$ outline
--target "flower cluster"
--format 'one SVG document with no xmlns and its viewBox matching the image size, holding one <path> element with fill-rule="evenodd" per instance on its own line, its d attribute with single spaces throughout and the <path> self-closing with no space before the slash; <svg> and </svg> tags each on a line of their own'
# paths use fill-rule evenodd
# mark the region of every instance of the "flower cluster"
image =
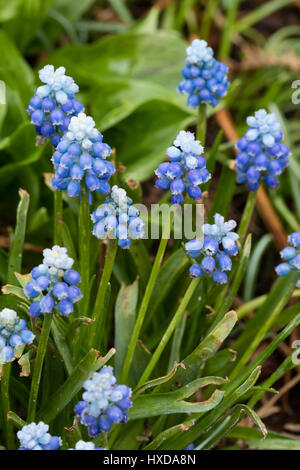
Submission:
<svg viewBox="0 0 300 470">
<path fill-rule="evenodd" d="M 13 361 L 14 357 L 21 354 L 25 345 L 32 343 L 35 336 L 27 327 L 25 321 L 19 317 L 15 311 L 5 307 L 0 313 L 0 364 L 1 364 Z"/>
<path fill-rule="evenodd" d="M 52 144 L 55 148 L 61 140 L 61 134 L 67 131 L 70 121 L 71 116 L 73 116 L 84 110 L 82 103 L 74 98 L 79 89 L 77 85 L 71 77 L 65 75 L 65 67 L 59 67 L 56 71 L 52 65 L 47 65 L 39 71 L 39 76 L 44 85 L 37 88 L 34 96 L 30 101 L 27 111 L 31 118 L 31 123 L 35 125 L 36 130 L 39 135 L 45 138 L 50 138 Z"/>
<path fill-rule="evenodd" d="M 286 247 L 279 253 L 284 261 L 277 266 L 275 270 L 279 276 L 285 276 L 292 271 L 299 271 L 300 275 L 300 232 L 295 232 L 290 234 L 288 238 L 289 243 L 293 246 Z M 297 288 L 300 288 L 300 277 L 296 284 Z"/>
<path fill-rule="evenodd" d="M 49 429 L 48 425 L 41 421 L 37 424 L 34 422 L 24 426 L 17 434 L 19 440 L 21 445 L 18 450 L 57 450 L 62 444 L 61 438 L 57 436 L 52 436 L 48 433 Z"/>
<path fill-rule="evenodd" d="M 237 143 L 236 147 L 239 153 L 236 158 L 237 180 L 240 183 L 248 183 L 248 187 L 250 191 L 255 191 L 259 186 L 262 175 L 265 182 L 272 189 L 279 187 L 280 183 L 277 177 L 284 171 L 288 164 L 288 159 L 290 152 L 288 147 L 281 143 L 282 139 L 281 127 L 274 112 L 269 114 L 262 109 L 254 113 L 256 115 L 247 117 L 247 123 L 249 127 L 245 134 Z"/>
<path fill-rule="evenodd" d="M 231 270 L 232 264 L 230 256 L 238 254 L 238 248 L 237 241 L 239 237 L 236 233 L 231 231 L 236 227 L 236 223 L 233 219 L 224 223 L 224 217 L 215 213 L 214 220 L 215 224 L 203 224 L 203 239 L 190 240 L 185 244 L 185 248 L 189 256 L 193 259 L 201 258 L 201 262 L 193 264 L 190 268 L 190 275 L 193 277 L 199 277 L 203 275 L 208 276 L 212 276 L 214 282 L 220 284 L 224 284 L 228 281 L 226 272 Z"/>
<path fill-rule="evenodd" d="M 126 422 L 128 418 L 126 411 L 132 404 L 130 398 L 131 394 L 131 390 L 128 386 L 122 385 L 118 385 L 114 376 L 112 367 L 104 366 L 99 373 L 94 373 L 91 379 L 84 382 L 83 386 L 86 391 L 82 395 L 83 401 L 79 401 L 75 407 L 75 413 L 77 418 L 80 423 L 88 427 L 89 436 L 93 437 L 100 433 L 109 431 L 112 423 L 117 423 Z"/>
<path fill-rule="evenodd" d="M 185 192 L 192 198 L 197 200 L 201 198 L 202 192 L 199 186 L 209 180 L 212 177 L 206 167 L 206 159 L 201 155 L 204 149 L 198 140 L 196 140 L 193 133 L 184 131 L 180 131 L 173 143 L 174 145 L 168 148 L 167 152 L 170 162 L 161 163 L 156 170 L 155 173 L 158 178 L 155 184 L 159 189 L 171 189 L 171 200 L 173 204 L 180 204 L 184 199 Z"/>
<path fill-rule="evenodd" d="M 81 282 L 80 274 L 75 270 L 71 269 L 74 262 L 74 260 L 68 256 L 67 249 L 56 245 L 49 249 L 43 250 L 43 263 L 36 267 L 31 272 L 31 276 L 32 280 L 27 283 L 24 288 L 25 295 L 30 299 L 37 299 L 30 306 L 29 313 L 32 317 L 36 317 L 43 313 L 51 313 L 55 309 L 65 317 L 73 313 L 73 304 L 77 302 L 82 298 L 82 294 L 77 285 Z"/>
<path fill-rule="evenodd" d="M 117 238 L 119 246 L 124 249 L 129 248 L 131 243 L 131 239 L 139 239 L 143 237 L 144 233 L 144 223 L 140 217 L 138 209 L 132 205 L 132 201 L 127 195 L 125 190 L 115 185 L 112 187 L 110 195 L 105 200 L 91 215 L 91 218 L 94 224 L 93 233 L 98 239 L 111 238 Z"/>
<path fill-rule="evenodd" d="M 218 104 L 219 99 L 226 95 L 229 84 L 227 77 L 228 66 L 216 60 L 213 55 L 213 51 L 204 40 L 195 39 L 186 50 L 187 56 L 185 60 L 186 64 L 182 69 L 182 73 L 184 80 L 179 83 L 178 90 L 180 93 L 189 95 L 187 102 L 189 106 L 196 107 L 201 103 L 206 103 L 215 106 Z"/>
<path fill-rule="evenodd" d="M 62 138 L 56 149 L 52 157 L 52 161 L 55 169 L 55 175 L 52 181 L 52 187 L 56 190 L 67 190 L 68 197 L 76 197 L 80 195 L 82 181 L 86 186 L 89 192 L 96 191 L 101 194 L 108 194 L 110 190 L 108 181 L 115 172 L 115 168 L 112 162 L 105 160 L 111 153 L 111 149 L 108 144 L 104 143 L 102 134 L 95 127 L 95 123 L 92 117 L 88 116 L 84 113 L 79 113 L 78 116 L 72 117 L 67 131 Z"/>
<path fill-rule="evenodd" d="M 68 450 L 106 450 L 105 448 L 99 447 L 95 447 L 95 444 L 92 442 L 86 442 L 81 440 L 76 443 L 75 448 L 71 448 Z"/>
</svg>

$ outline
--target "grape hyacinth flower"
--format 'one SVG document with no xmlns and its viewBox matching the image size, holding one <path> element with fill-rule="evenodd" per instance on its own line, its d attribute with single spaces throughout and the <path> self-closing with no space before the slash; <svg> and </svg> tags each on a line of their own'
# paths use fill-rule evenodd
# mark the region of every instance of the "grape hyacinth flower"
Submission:
<svg viewBox="0 0 300 470">
<path fill-rule="evenodd" d="M 100 447 L 95 447 L 95 444 L 92 442 L 86 442 L 81 440 L 76 443 L 75 448 L 71 448 L 68 450 L 107 450 L 107 449 Z"/>
<path fill-rule="evenodd" d="M 110 195 L 105 200 L 91 215 L 91 218 L 94 224 L 93 233 L 98 239 L 113 238 L 118 238 L 118 245 L 123 249 L 129 248 L 131 244 L 131 239 L 141 239 L 144 234 L 144 223 L 140 217 L 138 209 L 132 205 L 132 201 L 127 195 L 125 190 L 115 185 L 112 187 Z"/>
<path fill-rule="evenodd" d="M 7 363 L 13 361 L 15 357 L 21 355 L 25 345 L 32 343 L 35 336 L 27 327 L 25 321 L 19 317 L 15 311 L 8 308 L 5 308 L 0 311 L 0 364 Z"/>
<path fill-rule="evenodd" d="M 21 445 L 18 450 L 58 450 L 62 443 L 61 437 L 56 436 L 52 436 L 48 433 L 49 429 L 48 425 L 41 421 L 38 424 L 34 422 L 24 426 L 17 434 L 19 440 Z"/>
<path fill-rule="evenodd" d="M 63 316 L 67 316 L 73 313 L 74 309 L 73 305 L 82 298 L 82 293 L 77 285 L 82 281 L 80 275 L 76 270 L 71 269 L 74 262 L 74 260 L 68 256 L 66 248 L 55 245 L 50 249 L 46 249 L 42 252 L 44 256 L 42 264 L 32 269 L 31 274 L 31 280 L 25 285 L 24 290 L 25 295 L 30 299 L 37 299 L 30 306 L 29 311 L 29 315 L 33 317 L 57 311 Z"/>
<path fill-rule="evenodd" d="M 280 184 L 278 177 L 285 169 L 288 165 L 290 152 L 288 147 L 281 143 L 282 139 L 282 133 L 280 124 L 277 119 L 276 115 L 273 113 L 268 114 L 263 108 L 255 113 L 255 115 L 247 117 L 247 123 L 249 127 L 244 136 L 237 142 L 236 147 L 238 151 L 236 159 L 237 181 L 240 183 L 247 183 L 250 191 L 252 192 L 258 189 L 262 176 L 265 183 L 272 189 L 278 188 Z"/>
<path fill-rule="evenodd" d="M 83 400 L 78 402 L 75 407 L 75 414 L 78 421 L 83 425 L 87 426 L 89 434 L 92 438 L 101 432 L 108 432 L 113 423 L 123 423 L 127 422 L 128 418 L 126 410 L 131 407 L 132 403 L 130 398 L 131 394 L 131 389 L 125 385 L 118 385 L 114 376 L 112 367 L 108 366 L 104 366 L 100 372 L 93 374 L 92 378 L 84 382 L 83 386 L 86 391 L 82 395 Z"/>
<path fill-rule="evenodd" d="M 105 159 L 111 155 L 111 149 L 109 145 L 103 142 L 103 137 L 99 130 L 95 129 L 95 123 L 92 117 L 88 116 L 84 113 L 79 113 L 78 116 L 73 116 L 66 132 L 57 147 L 55 152 L 52 157 L 52 161 L 55 169 L 55 175 L 52 180 L 51 185 L 54 190 L 67 190 L 68 197 L 76 197 L 80 195 L 83 183 L 89 192 L 96 191 L 101 194 L 108 194 L 110 190 L 108 181 L 115 172 L 115 168 L 112 162 Z"/>
<path fill-rule="evenodd" d="M 217 61 L 214 57 L 212 48 L 208 46 L 207 42 L 204 40 L 195 39 L 186 50 L 187 54 L 185 61 L 186 65 L 182 68 L 182 75 L 184 80 L 179 83 L 178 90 L 181 94 L 188 94 L 187 104 L 191 107 L 197 107 L 201 103 L 207 103 L 214 107 L 218 104 L 220 98 L 226 95 L 229 84 L 227 76 L 228 67 L 223 63 Z"/>
<path fill-rule="evenodd" d="M 228 281 L 226 272 L 231 271 L 232 263 L 230 256 L 238 254 L 238 247 L 237 242 L 239 235 L 232 231 L 236 226 L 235 220 L 224 221 L 224 217 L 219 214 L 215 214 L 214 219 L 215 224 L 204 224 L 202 229 L 204 235 L 203 239 L 197 239 L 188 241 L 185 245 L 186 253 L 194 260 L 200 258 L 199 262 L 194 264 L 190 268 L 190 273 L 191 277 L 212 276 L 213 281 L 219 284 L 224 284 Z"/>
<path fill-rule="evenodd" d="M 42 138 L 49 138 L 53 146 L 56 147 L 60 141 L 63 133 L 67 131 L 71 117 L 76 115 L 84 110 L 82 103 L 74 99 L 75 95 L 79 90 L 78 86 L 74 81 L 72 77 L 65 75 L 65 67 L 60 67 L 55 70 L 53 65 L 47 65 L 39 71 L 39 78 L 45 84 L 37 88 L 33 98 L 31 98 L 27 111 L 31 118 L 31 123 L 34 124 L 37 132 Z"/>
<path fill-rule="evenodd" d="M 274 268 L 276 272 L 279 276 L 285 276 L 292 271 L 299 271 L 299 279 L 296 284 L 296 288 L 300 288 L 300 232 L 295 232 L 290 234 L 288 238 L 288 242 L 293 246 L 288 246 L 283 249 L 280 253 L 281 257 L 284 261 Z"/>
<path fill-rule="evenodd" d="M 199 186 L 207 181 L 212 177 L 206 166 L 206 159 L 202 154 L 204 150 L 202 146 L 193 133 L 184 131 L 180 131 L 173 143 L 174 145 L 168 148 L 166 152 L 171 162 L 164 162 L 159 165 L 155 172 L 157 178 L 155 186 L 160 189 L 170 189 L 171 193 L 171 202 L 174 204 L 180 204 L 184 199 L 185 192 L 192 198 L 196 200 L 201 199 L 202 192 Z"/>
<path fill-rule="evenodd" d="M 195 445 L 193 443 L 189 444 L 186 448 L 183 449 L 186 450 L 195 450 Z"/>
</svg>

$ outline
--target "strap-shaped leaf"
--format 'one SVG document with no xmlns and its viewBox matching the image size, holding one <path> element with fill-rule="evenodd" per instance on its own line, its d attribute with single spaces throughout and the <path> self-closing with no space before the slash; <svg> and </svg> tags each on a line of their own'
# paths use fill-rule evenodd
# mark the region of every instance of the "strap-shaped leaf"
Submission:
<svg viewBox="0 0 300 470">
<path fill-rule="evenodd" d="M 201 367 L 206 360 L 213 355 L 230 333 L 237 322 L 237 314 L 233 311 L 229 311 L 219 323 L 203 340 L 191 354 L 182 361 L 185 367 L 178 369 L 175 376 L 163 389 L 166 390 L 166 387 L 170 388 L 170 386 L 176 382 L 179 382 L 183 384 L 190 382 L 195 379 L 198 375 Z"/>
<path fill-rule="evenodd" d="M 115 362 L 115 376 L 119 379 L 122 369 L 123 362 L 127 351 L 130 340 L 134 327 L 136 315 L 136 310 L 138 298 L 138 283 L 136 280 L 134 283 L 128 286 L 122 285 L 119 292 L 116 302 L 115 311 L 115 342 L 114 344 L 116 349 Z"/>
<path fill-rule="evenodd" d="M 198 389 L 210 384 L 221 385 L 226 381 L 222 378 L 216 377 L 206 377 L 204 378 L 200 378 L 173 392 L 164 393 L 139 396 L 134 400 L 133 408 L 129 412 L 129 419 L 137 419 L 166 414 L 179 413 L 199 413 L 207 411 L 213 408 L 219 404 L 225 393 L 217 389 L 208 400 L 201 402 L 190 402 L 183 400 L 190 397 L 198 390 Z"/>
</svg>

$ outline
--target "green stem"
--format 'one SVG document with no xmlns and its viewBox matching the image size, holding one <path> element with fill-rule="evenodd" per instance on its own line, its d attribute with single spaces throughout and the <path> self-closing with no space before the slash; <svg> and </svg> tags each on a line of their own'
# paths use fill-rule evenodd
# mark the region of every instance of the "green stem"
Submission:
<svg viewBox="0 0 300 470">
<path fill-rule="evenodd" d="M 205 103 L 201 103 L 199 106 L 198 111 L 198 121 L 196 135 L 197 138 L 203 146 L 205 146 L 206 126 L 206 109 L 207 107 Z"/>
<path fill-rule="evenodd" d="M 78 226 L 79 240 L 79 253 L 80 257 L 79 262 L 79 270 L 82 278 L 81 289 L 83 296 L 79 310 L 81 316 L 85 316 L 87 314 L 89 302 L 89 296 L 90 288 L 89 284 L 90 268 L 90 236 L 91 232 L 90 228 L 91 222 L 90 217 L 89 196 L 89 192 L 85 189 L 82 190 L 80 205 L 79 206 Z"/>
<path fill-rule="evenodd" d="M 248 196 L 246 205 L 244 209 L 241 221 L 239 225 L 238 234 L 240 237 L 240 241 L 242 244 L 244 240 L 246 235 L 251 218 L 254 210 L 257 196 L 257 191 L 253 191 L 255 192 L 250 192 Z"/>
<path fill-rule="evenodd" d="M 189 302 L 196 288 L 200 281 L 200 278 L 194 278 L 191 282 L 179 306 L 168 327 L 163 336 L 143 374 L 137 386 L 139 387 L 148 380 L 161 355 L 165 348 L 178 323 L 182 317 Z"/>
<path fill-rule="evenodd" d="M 48 339 L 49 337 L 52 319 L 52 314 L 45 314 L 41 334 L 39 340 L 38 348 L 33 371 L 30 393 L 29 398 L 29 403 L 28 407 L 27 420 L 30 423 L 34 421 L 36 412 L 37 401 L 42 370 L 45 355 L 47 348 Z"/>
<path fill-rule="evenodd" d="M 105 299 L 108 286 L 111 276 L 116 255 L 118 246 L 117 239 L 110 239 L 109 242 L 102 274 L 93 311 L 92 318 L 95 320 L 91 328 L 90 340 L 89 342 L 91 347 L 97 348 L 101 342 L 100 337 L 102 336 L 102 332 L 105 322 L 104 307 L 106 303 Z"/>
<path fill-rule="evenodd" d="M 211 0 L 208 2 L 205 0 L 204 5 L 205 3 L 205 9 L 203 13 L 200 31 L 200 35 L 201 39 L 207 40 L 209 36 L 211 25 L 212 19 L 220 1 L 221 0 Z"/>
<path fill-rule="evenodd" d="M 7 420 L 12 423 L 12 425 L 16 427 L 18 429 L 22 429 L 27 423 L 23 420 L 15 413 L 13 411 L 9 411 L 7 414 Z"/>
<path fill-rule="evenodd" d="M 137 317 L 133 333 L 128 347 L 127 354 L 125 358 L 123 369 L 121 377 L 121 383 L 126 383 L 137 342 L 150 301 L 152 293 L 159 271 L 164 255 L 168 241 L 168 237 L 170 228 L 169 224 L 166 224 L 164 229 L 157 253 L 149 279 L 145 292 Z"/>
<path fill-rule="evenodd" d="M 223 60 L 229 56 L 231 51 L 231 45 L 234 26 L 239 7 L 240 0 L 230 0 L 227 4 L 227 9 L 225 21 L 220 45 L 219 54 L 220 60 Z"/>
<path fill-rule="evenodd" d="M 61 236 L 62 227 L 63 205 L 62 192 L 58 191 L 54 191 L 54 244 L 59 246 L 62 242 L 62 234 Z"/>
<path fill-rule="evenodd" d="M 9 384 L 11 368 L 11 363 L 6 363 L 2 365 L 1 389 L 2 409 L 3 413 L 5 434 L 7 447 L 8 450 L 12 450 L 15 449 L 15 441 L 12 427 L 12 423 L 8 421 L 7 415 L 10 410 Z"/>
</svg>

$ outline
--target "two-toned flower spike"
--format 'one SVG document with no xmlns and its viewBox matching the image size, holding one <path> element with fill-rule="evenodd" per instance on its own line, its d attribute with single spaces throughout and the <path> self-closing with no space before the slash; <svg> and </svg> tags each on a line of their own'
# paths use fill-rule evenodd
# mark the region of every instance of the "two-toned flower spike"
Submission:
<svg viewBox="0 0 300 470">
<path fill-rule="evenodd" d="M 126 411 L 131 407 L 132 403 L 130 398 L 131 394 L 131 389 L 125 385 L 118 385 L 114 376 L 112 367 L 108 366 L 104 366 L 98 373 L 94 373 L 91 379 L 84 382 L 83 386 L 86 391 L 82 395 L 83 400 L 78 402 L 75 407 L 75 413 L 77 420 L 88 428 L 89 435 L 93 437 L 102 432 L 108 432 L 113 423 L 123 423 L 127 421 L 128 417 Z"/>
<path fill-rule="evenodd" d="M 36 130 L 39 135 L 44 138 L 49 138 L 52 144 L 56 147 L 60 141 L 63 133 L 67 131 L 71 117 L 83 111 L 84 108 L 81 102 L 75 99 L 75 95 L 79 90 L 78 86 L 74 81 L 72 77 L 65 75 L 65 67 L 60 67 L 55 70 L 53 65 L 47 65 L 39 71 L 39 76 L 44 85 L 38 87 L 33 98 L 30 101 L 27 111 L 31 118 L 31 123 L 35 125 Z"/>
<path fill-rule="evenodd" d="M 25 320 L 21 319 L 13 309 L 5 308 L 0 311 L 0 364 L 1 364 L 13 361 L 15 357 L 20 356 L 22 353 L 24 346 L 31 343 L 36 336 L 27 328 Z"/>
<path fill-rule="evenodd" d="M 187 56 L 185 60 L 186 64 L 182 69 L 182 73 L 184 80 L 179 83 L 178 90 L 180 93 L 188 95 L 187 104 L 191 107 L 196 107 L 201 103 L 206 103 L 212 106 L 216 106 L 221 98 L 226 95 L 229 84 L 227 76 L 228 67 L 214 58 L 213 51 L 204 40 L 195 39 L 186 50 Z"/>
<path fill-rule="evenodd" d="M 215 213 L 214 220 L 215 224 L 203 224 L 203 231 L 204 237 L 201 239 L 190 240 L 185 245 L 186 253 L 194 260 L 198 261 L 190 267 L 190 273 L 191 277 L 198 277 L 205 276 L 212 277 L 213 281 L 219 284 L 223 284 L 227 283 L 227 276 L 226 272 L 231 271 L 232 263 L 230 256 L 235 256 L 238 252 L 238 246 L 237 242 L 239 235 L 232 231 L 236 226 L 235 220 L 224 221 L 224 217 Z"/>
<path fill-rule="evenodd" d="M 101 447 L 96 447 L 94 443 L 92 442 L 86 442 L 82 440 L 81 440 L 76 443 L 75 448 L 71 448 L 68 450 L 106 450 L 105 448 Z"/>
<path fill-rule="evenodd" d="M 17 434 L 18 438 L 20 442 L 20 446 L 18 450 L 58 450 L 61 445 L 62 445 L 62 441 L 60 437 L 49 434 L 49 426 L 42 421 L 36 424 L 34 422 L 24 426 Z"/>
<path fill-rule="evenodd" d="M 202 195 L 200 185 L 206 182 L 212 177 L 206 166 L 206 159 L 202 155 L 204 150 L 199 140 L 196 140 L 193 133 L 184 131 L 180 131 L 174 141 L 174 145 L 168 148 L 167 152 L 170 162 L 161 163 L 156 170 L 155 173 L 158 178 L 155 184 L 156 187 L 163 190 L 170 189 L 171 193 L 171 200 L 173 204 L 179 204 L 183 201 L 186 194 L 196 200 L 200 199 Z"/>
<path fill-rule="evenodd" d="M 129 248 L 131 244 L 131 239 L 141 239 L 144 234 L 144 223 L 140 217 L 138 209 L 132 204 L 132 200 L 128 197 L 125 190 L 115 185 L 112 188 L 110 194 L 100 206 L 92 213 L 91 218 L 94 224 L 93 233 L 98 239 L 113 238 L 118 238 L 118 245 L 123 249 Z"/>
<path fill-rule="evenodd" d="M 45 249 L 43 252 L 44 257 L 42 263 L 31 271 L 31 280 L 25 285 L 24 290 L 25 295 L 30 299 L 37 299 L 30 306 L 28 314 L 34 317 L 56 311 L 62 315 L 67 316 L 73 313 L 74 309 L 73 305 L 82 298 L 82 293 L 77 285 L 81 282 L 80 274 L 72 268 L 74 260 L 68 256 L 66 248 L 55 245 L 50 249 Z"/>
<path fill-rule="evenodd" d="M 288 147 L 282 143 L 282 133 L 280 124 L 277 119 L 276 115 L 273 113 L 268 114 L 263 108 L 255 113 L 255 115 L 247 117 L 247 123 L 249 127 L 244 136 L 237 142 L 236 147 L 239 153 L 236 158 L 237 181 L 240 183 L 247 183 L 250 191 L 254 191 L 258 188 L 262 178 L 267 185 L 272 189 L 278 188 L 280 184 L 278 177 L 285 169 L 288 165 L 290 152 Z"/>
<path fill-rule="evenodd" d="M 283 249 L 280 253 L 283 262 L 274 268 L 276 272 L 279 276 L 285 276 L 292 271 L 299 271 L 299 279 L 296 284 L 297 288 L 300 288 L 300 232 L 295 232 L 290 234 L 288 238 L 288 242 L 293 246 L 288 246 Z"/>
<path fill-rule="evenodd" d="M 99 130 L 95 129 L 95 123 L 92 117 L 88 116 L 84 113 L 79 113 L 78 116 L 72 117 L 67 131 L 61 140 L 52 158 L 55 170 L 55 175 L 51 183 L 54 190 L 66 190 L 69 197 L 76 197 L 80 195 L 83 184 L 89 192 L 97 192 L 101 194 L 107 194 L 111 191 L 108 181 L 115 172 L 115 168 L 111 161 L 107 160 L 112 151 L 109 145 L 103 142 L 103 137 Z"/>
</svg>

